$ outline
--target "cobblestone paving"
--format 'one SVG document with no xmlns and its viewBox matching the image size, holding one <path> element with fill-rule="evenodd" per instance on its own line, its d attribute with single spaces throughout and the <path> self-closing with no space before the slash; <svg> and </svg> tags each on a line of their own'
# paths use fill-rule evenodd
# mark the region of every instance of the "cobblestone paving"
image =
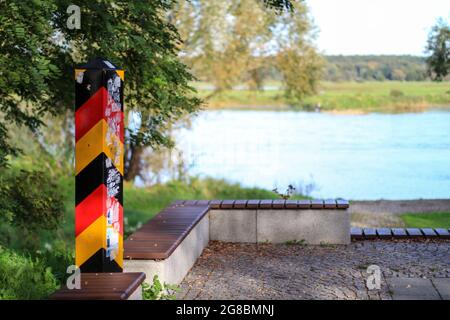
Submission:
<svg viewBox="0 0 450 320">
<path fill-rule="evenodd" d="M 181 290 L 177 295 L 177 299 L 391 299 L 391 292 L 384 279 L 391 277 L 450 278 L 450 241 L 413 241 L 409 240 L 385 241 L 354 241 L 350 245 L 328 246 L 282 245 L 260 244 L 238 244 L 211 242 L 182 283 Z M 367 267 L 373 264 L 378 265 L 382 270 L 381 290 L 366 289 Z"/>
</svg>

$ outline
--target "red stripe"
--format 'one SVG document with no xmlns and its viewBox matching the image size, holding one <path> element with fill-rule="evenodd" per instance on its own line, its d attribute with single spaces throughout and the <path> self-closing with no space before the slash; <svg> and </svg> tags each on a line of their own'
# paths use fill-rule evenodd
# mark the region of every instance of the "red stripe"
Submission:
<svg viewBox="0 0 450 320">
<path fill-rule="evenodd" d="M 123 224 L 123 208 L 120 204 L 119 202 L 119 217 L 120 229 L 119 233 L 123 236 L 123 229 L 124 231 Z"/>
<path fill-rule="evenodd" d="M 107 104 L 108 94 L 105 88 L 101 87 L 98 91 L 77 110 L 75 114 L 75 136 L 76 142 L 82 137 L 95 125 L 102 119 L 108 120 L 104 113 L 104 110 Z M 124 116 L 123 112 L 119 111 L 110 114 L 109 118 L 114 117 L 119 114 L 121 119 L 120 123 L 123 124 Z M 119 137 L 122 143 L 124 143 L 124 132 L 123 128 L 119 128 Z"/>
<path fill-rule="evenodd" d="M 75 136 L 76 142 L 83 136 L 96 124 L 104 117 L 103 107 L 106 103 L 106 96 L 107 92 L 105 88 L 101 87 L 98 91 L 77 110 L 75 114 Z"/>
<path fill-rule="evenodd" d="M 77 236 L 96 220 L 100 216 L 105 214 L 106 209 L 105 208 L 106 206 L 105 202 L 107 194 L 107 190 L 106 185 L 102 184 L 96 189 L 87 197 L 80 203 L 76 206 L 75 211 L 75 235 Z"/>
<path fill-rule="evenodd" d="M 75 236 L 77 236 L 93 223 L 99 217 L 102 215 L 106 215 L 106 210 L 107 190 L 106 185 L 102 184 L 96 189 L 87 197 L 80 203 L 76 206 L 75 213 Z M 119 222 L 120 234 L 123 235 L 123 207 L 117 202 L 119 206 Z"/>
</svg>

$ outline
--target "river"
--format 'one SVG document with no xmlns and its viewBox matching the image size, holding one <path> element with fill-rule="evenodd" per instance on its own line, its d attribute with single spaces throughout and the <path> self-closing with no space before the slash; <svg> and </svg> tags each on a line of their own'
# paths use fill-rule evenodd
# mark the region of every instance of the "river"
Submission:
<svg viewBox="0 0 450 320">
<path fill-rule="evenodd" d="M 192 127 L 179 130 L 176 134 L 177 147 L 182 150 L 187 164 L 191 166 L 189 174 L 222 178 L 248 186 L 256 186 L 268 189 L 276 187 L 282 192 L 290 184 L 314 197 L 327 198 L 342 198 L 358 200 L 393 199 L 427 199 L 450 198 L 450 112 L 432 111 L 422 113 L 349 115 L 287 111 L 245 111 L 222 110 L 218 111 L 204 111 L 192 120 Z"/>
</svg>

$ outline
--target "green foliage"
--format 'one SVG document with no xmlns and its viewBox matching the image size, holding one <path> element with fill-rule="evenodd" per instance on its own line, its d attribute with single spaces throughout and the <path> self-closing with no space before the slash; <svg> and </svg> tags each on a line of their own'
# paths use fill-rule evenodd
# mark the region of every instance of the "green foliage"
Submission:
<svg viewBox="0 0 450 320">
<path fill-rule="evenodd" d="M 431 77 L 438 81 L 442 81 L 446 76 L 450 74 L 450 25 L 443 19 L 439 19 L 436 25 L 432 29 L 428 37 L 427 45 L 426 50 L 429 54 L 428 59 L 427 57 L 428 72 Z"/>
<path fill-rule="evenodd" d="M 406 213 L 401 215 L 400 217 L 404 222 L 406 227 L 415 228 L 446 228 L 444 229 L 450 228 L 450 212 L 433 212 L 431 213 Z"/>
<path fill-rule="evenodd" d="M 175 300 L 175 292 L 181 291 L 179 287 L 175 285 L 166 284 L 162 285 L 157 275 L 154 275 L 153 282 L 151 286 L 144 282 L 142 285 L 143 300 Z"/>
<path fill-rule="evenodd" d="M 42 299 L 46 297 L 57 289 L 57 281 L 51 272 L 50 268 L 46 267 L 43 261 L 39 259 L 34 259 L 20 255 L 4 248 L 0 247 L 0 300 L 5 299 Z"/>
<path fill-rule="evenodd" d="M 54 31 L 49 22 L 55 7 L 54 1 L 26 1 L 13 0 L 9 1 L 0 1 L 0 52 L 0 153 L 0 166 L 5 166 L 7 154 L 16 154 L 18 150 L 8 140 L 7 124 L 12 123 L 26 126 L 34 131 L 42 124 L 41 117 L 45 112 L 56 111 L 56 106 L 51 105 L 48 93 L 51 89 L 50 80 L 63 76 L 53 60 L 54 45 L 50 39 Z"/>
<path fill-rule="evenodd" d="M 0 204 L 0 226 L 3 231 L 0 237 L 0 243 L 9 243 L 11 238 L 15 238 L 26 247 L 31 248 L 35 248 L 39 245 L 38 236 L 41 230 L 55 230 L 59 225 L 63 215 L 64 207 L 61 195 L 57 191 L 57 185 L 48 173 L 40 171 L 31 171 L 18 168 L 7 169 L 3 168 L 0 173 L 0 196 L 2 200 Z M 12 226 L 15 229 L 11 229 L 6 226 Z M 20 233 L 13 232 L 20 229 Z"/>
<path fill-rule="evenodd" d="M 302 240 L 289 240 L 284 243 L 287 245 L 292 245 L 305 246 L 306 244 L 306 240 L 304 239 L 300 239 Z"/>
<path fill-rule="evenodd" d="M 67 273 L 67 267 L 75 264 L 75 251 L 73 245 L 68 245 L 65 241 L 58 239 L 53 240 L 55 241 L 47 242 L 42 250 L 37 251 L 36 256 L 38 258 L 45 263 L 46 266 L 49 267 L 52 273 L 58 282 L 59 283 L 65 283 L 67 279 L 70 274 Z"/>
<path fill-rule="evenodd" d="M 422 81 L 427 79 L 426 64 L 425 58 L 407 55 L 394 56 L 386 55 L 359 55 L 353 56 L 331 55 L 325 57 L 327 62 L 323 78 L 326 81 L 383 81 L 387 80 L 400 81 Z"/>
<path fill-rule="evenodd" d="M 62 215 L 63 206 L 61 196 L 56 192 L 56 185 L 48 175 L 47 173 L 38 171 L 16 170 L 6 170 L 0 174 L 0 192 L 3 200 L 0 205 L 0 214 L 9 222 L 21 228 L 29 230 L 46 229 L 52 229 L 58 226 L 59 220 Z"/>
</svg>

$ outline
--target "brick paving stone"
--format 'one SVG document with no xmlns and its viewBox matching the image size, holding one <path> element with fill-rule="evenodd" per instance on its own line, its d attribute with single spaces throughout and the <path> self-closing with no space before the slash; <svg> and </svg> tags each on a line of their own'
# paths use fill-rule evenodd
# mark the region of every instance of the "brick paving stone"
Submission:
<svg viewBox="0 0 450 320">
<path fill-rule="evenodd" d="M 256 244 L 237 244 L 212 241 L 199 258 L 180 286 L 181 290 L 177 295 L 178 299 L 352 299 L 366 300 L 371 299 L 392 299 L 392 290 L 388 284 L 391 278 L 424 278 L 428 279 L 441 278 L 450 279 L 450 242 L 446 240 L 377 240 L 357 241 L 347 245 L 324 246 Z M 371 265 L 378 265 L 382 271 L 381 290 L 368 290 L 365 284 L 368 276 L 367 267 Z M 444 280 L 442 287 L 450 280 Z"/>
<path fill-rule="evenodd" d="M 415 278 L 400 277 L 396 278 L 388 278 L 387 281 L 390 288 L 393 300 L 441 300 L 440 296 L 430 279 L 420 278 Z"/>
<path fill-rule="evenodd" d="M 450 278 L 433 278 L 432 281 L 435 288 L 436 288 L 440 295 L 443 300 L 450 300 Z"/>
</svg>

